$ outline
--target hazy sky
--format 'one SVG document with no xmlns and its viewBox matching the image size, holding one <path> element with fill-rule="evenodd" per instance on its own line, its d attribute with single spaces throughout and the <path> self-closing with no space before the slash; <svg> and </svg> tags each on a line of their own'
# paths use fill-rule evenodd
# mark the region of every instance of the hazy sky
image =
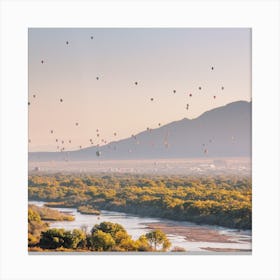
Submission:
<svg viewBox="0 0 280 280">
<path fill-rule="evenodd" d="M 56 151 L 58 146 L 63 147 L 67 150 L 73 150 L 91 145 L 89 138 L 96 144 L 125 138 L 144 130 L 148 127 L 157 128 L 159 123 L 163 125 L 173 121 L 185 118 L 196 118 L 204 112 L 237 100 L 251 100 L 251 30 L 246 28 L 230 29 L 226 28 L 220 29 L 182 28 L 178 29 L 152 28 L 143 29 L 107 28 L 87 29 L 33 28 L 29 30 L 29 107 L 29 151 Z M 189 110 L 185 109 L 189 103 Z"/>
</svg>

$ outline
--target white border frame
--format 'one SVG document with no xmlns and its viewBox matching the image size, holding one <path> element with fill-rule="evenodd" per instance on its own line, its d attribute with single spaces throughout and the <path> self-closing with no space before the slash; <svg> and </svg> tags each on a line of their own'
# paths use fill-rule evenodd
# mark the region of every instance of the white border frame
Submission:
<svg viewBox="0 0 280 280">
<path fill-rule="evenodd" d="M 279 109 L 279 25 L 279 1 L 268 0 L 220 1 L 130 1 L 12 1 L 5 0 L 1 2 L 1 118 L 1 172 L 0 213 L 1 217 L 0 254 L 0 279 L 160 279 L 280 279 L 279 228 Z M 112 255 L 100 256 L 71 255 L 49 256 L 28 255 L 27 247 L 27 107 L 27 27 L 253 27 L 253 82 L 252 87 L 253 97 L 253 256 L 193 256 L 116 256 Z"/>
</svg>

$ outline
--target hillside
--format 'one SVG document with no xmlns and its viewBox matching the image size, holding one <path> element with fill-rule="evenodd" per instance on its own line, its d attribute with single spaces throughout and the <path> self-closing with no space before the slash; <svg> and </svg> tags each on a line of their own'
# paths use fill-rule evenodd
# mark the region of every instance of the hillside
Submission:
<svg viewBox="0 0 280 280">
<path fill-rule="evenodd" d="M 241 101 L 237 101 L 221 107 L 213 109 L 204 113 L 196 119 L 184 119 L 176 121 L 155 129 L 144 131 L 132 137 L 109 143 L 101 147 L 91 147 L 75 151 L 67 152 L 29 152 L 29 161 L 73 160 L 101 160 L 136 159 L 182 158 L 205 157 L 203 156 L 215 157 L 251 157 L 251 102 Z"/>
</svg>

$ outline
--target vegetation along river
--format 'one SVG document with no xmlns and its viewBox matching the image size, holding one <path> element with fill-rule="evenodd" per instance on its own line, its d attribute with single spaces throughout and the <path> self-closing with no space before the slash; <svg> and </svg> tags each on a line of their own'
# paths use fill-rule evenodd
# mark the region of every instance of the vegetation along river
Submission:
<svg viewBox="0 0 280 280">
<path fill-rule="evenodd" d="M 139 238 L 139 236 L 148 232 L 154 229 L 159 229 L 166 233 L 172 244 L 172 248 L 177 247 L 183 248 L 188 252 L 199 252 L 203 251 L 214 252 L 251 252 L 251 231 L 247 230 L 238 230 L 215 226 L 199 225 L 188 222 L 180 222 L 158 218 L 142 217 L 119 212 L 101 210 L 101 216 L 93 215 L 81 214 L 74 208 L 52 208 L 64 212 L 70 213 L 75 217 L 75 221 L 53 221 L 49 222 L 51 228 L 62 228 L 69 230 L 76 228 L 86 227 L 88 232 L 96 224 L 106 221 L 122 224 L 133 239 Z M 41 207 L 46 202 L 40 201 L 29 201 L 29 204 L 33 204 Z"/>
</svg>

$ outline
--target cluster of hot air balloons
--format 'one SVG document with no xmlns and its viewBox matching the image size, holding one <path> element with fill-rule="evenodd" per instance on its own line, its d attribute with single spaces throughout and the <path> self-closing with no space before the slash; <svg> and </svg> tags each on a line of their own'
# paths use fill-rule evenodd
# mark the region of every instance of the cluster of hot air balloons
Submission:
<svg viewBox="0 0 280 280">
<path fill-rule="evenodd" d="M 55 141 L 57 144 L 57 150 L 60 150 L 61 152 L 65 151 L 65 141 L 61 140 L 61 146 L 57 143 L 59 143 L 59 139 L 55 137 Z M 168 131 L 163 140 L 163 143 L 166 148 L 169 148 L 168 137 L 169 132 Z M 208 153 L 208 149 L 205 144 L 202 144 L 203 148 L 203 152 L 206 156 Z M 135 140 L 138 145 L 140 142 L 134 134 L 130 136 Z M 100 139 L 100 130 L 96 128 L 96 137 Z M 101 151 L 97 150 L 99 151 L 96 151 L 96 156 L 99 157 L 101 156 Z M 187 94 L 189 98 L 193 98 L 193 94 L 188 92 Z M 190 110 L 190 105 L 188 102 L 186 105 L 186 110 Z M 92 138 L 90 138 L 89 141 L 91 145 L 94 145 L 94 142 Z M 102 144 L 107 144 L 107 140 L 103 139 L 101 141 Z M 60 97 L 59 99 L 59 103 L 63 103 L 64 99 Z M 49 129 L 51 134 L 55 134 L 55 131 L 53 129 Z M 134 86 L 138 86 L 139 82 L 138 81 L 134 81 Z M 147 127 L 147 131 L 151 133 L 152 131 L 153 130 L 149 127 Z M 70 46 L 70 42 L 68 40 L 64 42 L 68 46 Z M 33 94 L 32 96 L 34 100 L 35 99 L 37 98 L 37 94 Z M 43 65 L 45 62 L 44 58 L 39 62 Z M 79 126 L 79 121 L 75 121 L 75 126 Z M 202 85 L 198 86 L 198 90 L 201 91 L 202 89 Z M 155 100 L 154 97 L 150 97 L 150 101 L 152 102 Z M 173 94 L 177 93 L 176 89 L 172 89 Z M 68 141 L 69 145 L 73 142 L 70 138 Z M 118 136 L 117 135 L 117 132 L 113 132 L 114 137 Z M 96 77 L 97 82 L 100 78 L 100 76 L 96 76 Z M 159 122 L 157 127 L 161 127 L 162 124 Z M 214 66 L 211 66 L 211 71 L 214 71 Z M 28 101 L 28 106 L 30 106 L 32 101 Z M 78 146 L 81 150 L 83 147 L 82 145 L 78 145 Z M 92 41 L 94 37 L 91 34 L 90 38 Z M 234 142 L 236 138 L 232 137 L 232 142 Z M 116 145 L 114 145 L 112 149 L 116 150 Z M 224 90 L 224 86 L 221 86 L 221 90 Z M 213 97 L 215 100 L 217 97 L 215 94 Z M 99 147 L 100 143 L 97 143 L 96 146 Z M 210 138 L 209 143 L 212 143 L 212 140 Z M 111 148 L 111 145 L 108 145 L 108 148 Z M 31 143 L 31 139 L 29 139 L 29 143 Z M 132 152 L 131 148 L 128 152 Z M 152 143 L 153 147 L 154 143 Z"/>
</svg>

